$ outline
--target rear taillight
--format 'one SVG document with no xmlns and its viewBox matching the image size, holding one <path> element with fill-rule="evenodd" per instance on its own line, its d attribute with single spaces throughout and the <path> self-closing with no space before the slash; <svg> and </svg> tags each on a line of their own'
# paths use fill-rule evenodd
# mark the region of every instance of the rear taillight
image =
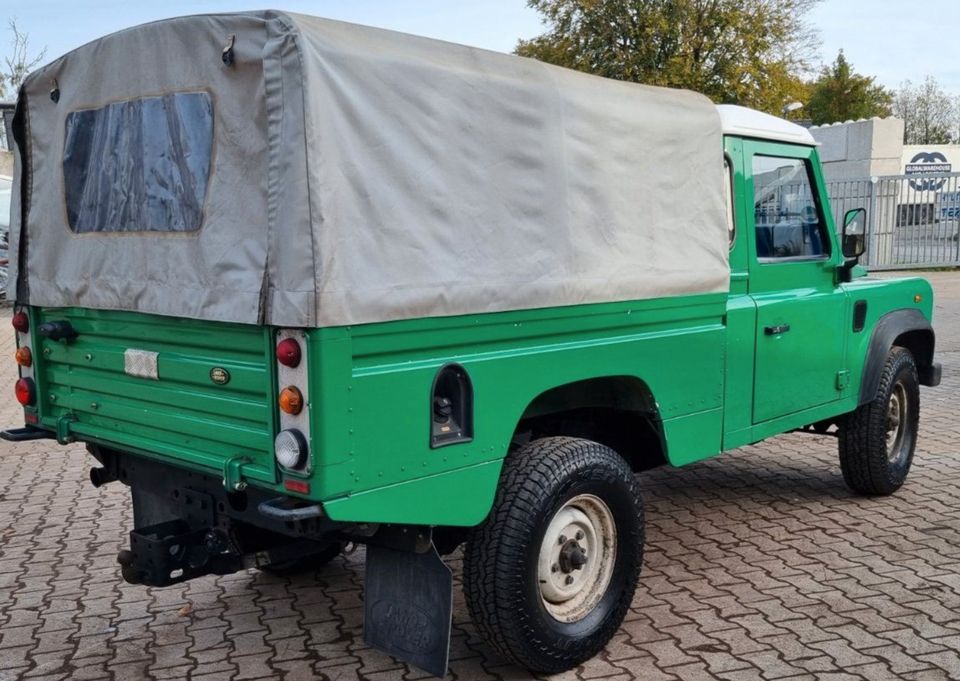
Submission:
<svg viewBox="0 0 960 681">
<path fill-rule="evenodd" d="M 27 333 L 29 330 L 29 319 L 27 314 L 22 311 L 18 311 L 12 316 L 11 321 L 13 328 L 20 333 Z"/>
<path fill-rule="evenodd" d="M 26 346 L 22 346 L 16 350 L 15 359 L 19 366 L 28 368 L 32 366 L 32 354 L 30 349 Z"/>
<path fill-rule="evenodd" d="M 33 376 L 34 376 L 32 345 L 29 316 L 25 310 L 21 309 L 12 314 L 11 323 L 16 331 L 16 343 L 15 360 L 18 366 L 19 379 L 15 382 L 15 393 L 17 401 L 24 407 L 33 407 L 37 401 L 37 391 Z"/>
<path fill-rule="evenodd" d="M 35 388 L 33 380 L 29 378 L 19 378 L 15 384 L 15 392 L 17 401 L 24 406 L 33 406 L 35 399 Z"/>
<path fill-rule="evenodd" d="M 309 382 L 308 373 L 309 353 L 303 352 L 309 337 L 300 329 L 278 329 L 275 348 L 276 354 L 277 404 L 279 420 L 279 431 L 275 439 L 275 458 L 284 475 L 305 476 L 310 474 L 312 467 Z"/>
<path fill-rule="evenodd" d="M 301 392 L 295 386 L 288 386 L 281 391 L 279 395 L 279 406 L 282 411 L 288 414 L 295 415 L 299 414 L 303 408 L 303 397 Z"/>
<path fill-rule="evenodd" d="M 300 344 L 294 339 L 289 337 L 280 341 L 276 348 L 276 356 L 279 363 L 290 368 L 294 368 L 298 366 L 301 360 L 302 356 Z"/>
</svg>

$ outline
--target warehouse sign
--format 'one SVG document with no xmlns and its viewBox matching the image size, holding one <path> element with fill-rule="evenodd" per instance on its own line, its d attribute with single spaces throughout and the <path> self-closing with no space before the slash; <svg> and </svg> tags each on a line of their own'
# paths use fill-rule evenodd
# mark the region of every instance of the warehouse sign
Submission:
<svg viewBox="0 0 960 681">
<path fill-rule="evenodd" d="M 940 151 L 922 151 L 915 154 L 905 166 L 904 173 L 908 175 L 946 174 L 952 172 L 952 165 Z M 943 187 L 945 180 L 941 178 L 925 178 L 921 179 L 910 180 L 910 186 L 914 189 L 920 191 L 938 191 Z"/>
</svg>

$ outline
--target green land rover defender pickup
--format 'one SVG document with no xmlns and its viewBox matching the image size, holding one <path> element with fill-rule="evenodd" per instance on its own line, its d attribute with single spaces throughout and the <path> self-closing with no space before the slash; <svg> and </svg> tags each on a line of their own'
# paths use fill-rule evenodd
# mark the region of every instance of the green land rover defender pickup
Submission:
<svg viewBox="0 0 960 681">
<path fill-rule="evenodd" d="M 856 263 L 867 241 L 863 208 L 834 225 L 814 140 L 806 130 L 763 113 L 713 104 L 698 94 L 605 80 L 530 60 L 369 28 L 274 11 L 170 19 L 125 30 L 85 45 L 29 75 L 20 92 L 15 117 L 16 164 L 10 240 L 23 426 L 3 432 L 4 439 L 84 442 L 95 461 L 91 483 L 129 486 L 133 506 L 129 546 L 117 558 L 126 581 L 155 587 L 248 568 L 279 570 L 328 561 L 350 543 L 366 546 L 365 640 L 441 676 L 447 669 L 453 578 L 442 557 L 463 545 L 463 583 L 470 615 L 489 644 L 514 662 L 544 673 L 569 669 L 600 651 L 620 625 L 642 572 L 644 516 L 637 474 L 659 465 L 683 466 L 791 430 L 836 435 L 844 482 L 861 495 L 890 495 L 905 483 L 918 437 L 919 385 L 937 386 L 931 288 L 922 278 L 873 280 Z"/>
</svg>

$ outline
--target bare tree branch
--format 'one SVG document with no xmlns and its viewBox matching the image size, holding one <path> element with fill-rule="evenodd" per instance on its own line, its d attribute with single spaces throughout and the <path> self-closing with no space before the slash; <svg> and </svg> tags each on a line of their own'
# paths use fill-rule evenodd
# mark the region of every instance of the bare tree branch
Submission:
<svg viewBox="0 0 960 681">
<path fill-rule="evenodd" d="M 920 85 L 915 85 L 909 80 L 902 83 L 894 98 L 893 105 L 894 114 L 905 121 L 904 140 L 905 144 L 944 144 L 958 141 L 960 124 L 960 108 L 941 88 L 936 79 L 928 75 Z"/>
<path fill-rule="evenodd" d="M 4 57 L 4 72 L 0 74 L 0 97 L 5 97 L 9 94 L 15 95 L 24 79 L 31 70 L 42 62 L 46 54 L 46 46 L 40 52 L 31 58 L 29 48 L 29 35 L 19 30 L 15 18 L 8 21 L 9 30 L 14 34 L 10 46 L 10 54 Z"/>
</svg>

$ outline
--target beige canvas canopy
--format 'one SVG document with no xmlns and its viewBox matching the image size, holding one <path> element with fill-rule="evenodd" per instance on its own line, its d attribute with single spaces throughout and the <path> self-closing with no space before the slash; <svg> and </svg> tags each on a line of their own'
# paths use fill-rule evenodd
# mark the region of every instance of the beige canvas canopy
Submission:
<svg viewBox="0 0 960 681">
<path fill-rule="evenodd" d="M 713 104 L 696 94 L 601 79 L 526 59 L 346 23 L 270 11 L 169 19 L 118 32 L 76 49 L 29 76 L 22 89 L 18 107 L 18 157 L 11 239 L 18 299 L 31 304 L 129 310 L 215 320 L 293 326 L 325 326 L 724 291 L 728 286 L 728 237 L 725 219 L 720 121 Z"/>
</svg>

